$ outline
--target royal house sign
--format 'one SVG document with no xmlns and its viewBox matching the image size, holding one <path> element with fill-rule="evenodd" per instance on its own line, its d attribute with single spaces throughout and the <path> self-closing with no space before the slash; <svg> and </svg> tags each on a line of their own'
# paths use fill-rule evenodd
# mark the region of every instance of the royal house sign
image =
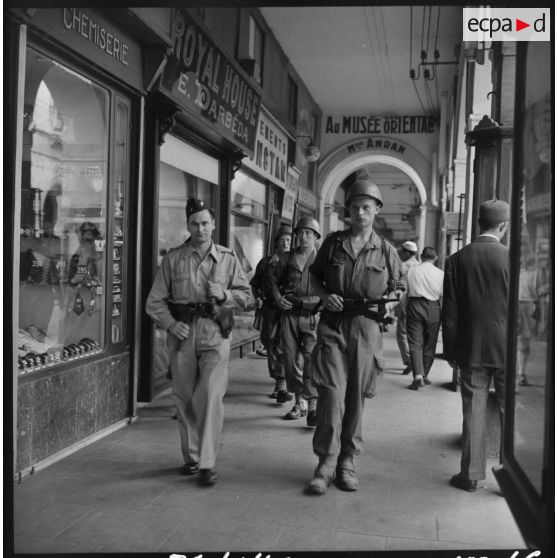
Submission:
<svg viewBox="0 0 558 558">
<path fill-rule="evenodd" d="M 177 11 L 174 32 L 174 47 L 162 75 L 161 89 L 184 109 L 211 126 L 214 130 L 240 147 L 243 151 L 251 154 L 253 150 L 260 109 L 261 96 L 250 84 L 240 68 L 210 37 L 201 24 L 188 11 Z"/>
</svg>

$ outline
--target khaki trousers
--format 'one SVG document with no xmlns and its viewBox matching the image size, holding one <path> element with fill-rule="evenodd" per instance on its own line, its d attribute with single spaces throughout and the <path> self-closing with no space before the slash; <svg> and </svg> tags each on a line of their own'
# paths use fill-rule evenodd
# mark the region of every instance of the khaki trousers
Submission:
<svg viewBox="0 0 558 558">
<path fill-rule="evenodd" d="M 332 472 L 338 462 L 352 462 L 352 456 L 362 453 L 362 416 L 365 398 L 374 396 L 378 370 L 377 359 L 381 346 L 381 335 L 378 323 L 362 316 L 343 318 L 338 331 L 328 326 L 322 318 L 318 328 L 318 342 L 312 355 L 313 367 L 313 379 L 318 391 L 317 413 L 318 421 L 313 438 L 313 451 L 319 457 L 321 469 Z"/>
<path fill-rule="evenodd" d="M 223 399 L 227 388 L 230 339 L 223 339 L 217 325 L 210 319 L 195 317 L 190 326 L 190 334 L 187 340 L 181 341 L 176 337 L 169 333 L 167 338 L 172 376 L 172 386 L 176 407 L 182 454 L 184 462 L 194 461 L 199 463 L 199 468 L 214 468 L 224 419 L 224 408 Z"/>
<path fill-rule="evenodd" d="M 312 381 L 311 355 L 316 343 L 316 328 L 317 316 L 301 316 L 298 311 L 283 312 L 281 316 L 281 346 L 284 356 L 285 377 L 288 391 L 295 394 L 302 394 L 303 398 L 309 400 L 317 397 L 317 393 Z"/>
</svg>

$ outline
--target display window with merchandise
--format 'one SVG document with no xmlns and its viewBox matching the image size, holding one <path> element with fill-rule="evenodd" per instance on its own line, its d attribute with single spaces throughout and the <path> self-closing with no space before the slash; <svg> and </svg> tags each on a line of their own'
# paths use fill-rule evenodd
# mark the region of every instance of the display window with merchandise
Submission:
<svg viewBox="0 0 558 558">
<path fill-rule="evenodd" d="M 124 205 L 128 143 L 129 109 L 113 92 L 29 45 L 26 50 L 22 160 L 20 198 L 19 271 L 17 345 L 19 374 L 24 374 L 101 352 L 107 347 L 106 330 L 112 330 L 110 342 L 117 343 L 123 339 L 122 310 L 122 258 L 125 241 Z M 119 318 L 107 329 L 107 307 L 115 293 L 121 302 L 112 301 L 112 318 Z M 114 188 L 110 187 L 111 173 L 115 173 Z"/>
</svg>

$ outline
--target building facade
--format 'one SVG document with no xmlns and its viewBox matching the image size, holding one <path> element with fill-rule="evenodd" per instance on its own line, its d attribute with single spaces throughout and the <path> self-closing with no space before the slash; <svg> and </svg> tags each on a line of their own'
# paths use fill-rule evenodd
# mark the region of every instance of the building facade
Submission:
<svg viewBox="0 0 558 558">
<path fill-rule="evenodd" d="M 256 8 L 145 8 L 115 9 L 68 8 L 20 9 L 8 10 L 10 61 L 10 144 L 8 244 L 11 276 L 12 351 L 8 362 L 12 369 L 14 473 L 23 475 L 135 419 L 137 402 L 148 401 L 168 387 L 164 332 L 156 329 L 144 313 L 144 303 L 163 254 L 187 239 L 185 208 L 187 197 L 202 198 L 216 208 L 217 220 L 215 241 L 235 249 L 248 275 L 267 251 L 275 228 L 298 217 L 299 197 L 305 201 L 304 211 L 315 213 L 315 175 L 305 156 L 304 138 L 316 135 L 321 115 L 319 109 Z M 235 317 L 233 356 L 252 346 L 260 334 L 253 328 L 253 307 Z"/>
</svg>

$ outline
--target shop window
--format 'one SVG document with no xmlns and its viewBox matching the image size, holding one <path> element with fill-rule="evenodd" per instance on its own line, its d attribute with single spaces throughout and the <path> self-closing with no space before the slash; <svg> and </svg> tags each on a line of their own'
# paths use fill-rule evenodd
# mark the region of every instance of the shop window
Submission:
<svg viewBox="0 0 558 558">
<path fill-rule="evenodd" d="M 249 39 L 248 52 L 250 59 L 254 61 L 253 77 L 261 85 L 263 81 L 263 69 L 264 47 L 264 33 L 253 17 L 250 15 L 249 28 Z"/>
<path fill-rule="evenodd" d="M 554 404 L 554 319 L 553 286 L 554 282 L 553 245 L 554 216 L 553 211 L 554 193 L 552 179 L 552 54 L 548 42 L 518 43 L 516 103 L 516 143 L 514 151 L 514 171 L 510 241 L 510 261 L 511 271 L 507 361 L 508 368 L 504 431 L 503 466 L 495 471 L 497 478 L 529 548 L 541 548 L 543 552 L 553 550 L 554 514 L 554 482 L 552 409 Z"/>
<path fill-rule="evenodd" d="M 265 189 L 265 185 L 251 178 L 242 172 L 237 172 L 231 184 L 231 209 L 235 212 L 237 212 L 261 219 L 266 219 Z"/>
<path fill-rule="evenodd" d="M 20 262 L 17 341 L 20 373 L 30 372 L 65 361 L 93 354 L 105 348 L 107 277 L 106 239 L 109 224 L 107 219 L 109 131 L 111 95 L 109 91 L 33 49 L 27 48 L 24 100 L 25 106 L 23 129 L 20 234 L 19 242 Z"/>
</svg>

